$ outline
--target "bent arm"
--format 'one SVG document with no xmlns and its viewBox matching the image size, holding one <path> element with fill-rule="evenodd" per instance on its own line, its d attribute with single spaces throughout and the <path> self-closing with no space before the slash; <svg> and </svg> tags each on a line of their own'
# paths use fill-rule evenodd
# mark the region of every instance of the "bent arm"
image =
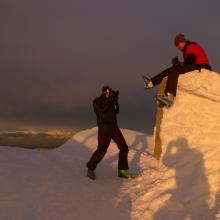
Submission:
<svg viewBox="0 0 220 220">
<path fill-rule="evenodd" d="M 102 113 L 106 112 L 108 110 L 112 103 L 112 100 L 110 99 L 103 100 L 97 99 L 95 99 L 93 103 L 94 108 L 95 112 Z"/>
<path fill-rule="evenodd" d="M 184 62 L 184 64 L 194 65 L 196 63 L 197 59 L 197 56 L 193 53 L 189 53 L 191 54 L 188 54 Z"/>
</svg>

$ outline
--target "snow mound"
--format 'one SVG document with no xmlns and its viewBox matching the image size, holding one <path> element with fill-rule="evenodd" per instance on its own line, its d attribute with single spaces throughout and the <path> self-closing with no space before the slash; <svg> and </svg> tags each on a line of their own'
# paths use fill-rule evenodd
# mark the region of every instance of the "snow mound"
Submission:
<svg viewBox="0 0 220 220">
<path fill-rule="evenodd" d="M 160 161 L 153 157 L 154 138 L 142 133 L 125 129 L 121 129 L 129 146 L 129 167 L 135 178 L 128 180 L 117 178 L 118 149 L 114 142 L 111 142 L 109 149 L 103 160 L 96 169 L 97 181 L 92 181 L 86 177 L 86 164 L 97 146 L 97 127 L 79 132 L 59 148 L 52 150 L 45 151 L 22 149 L 11 147 L 0 147 L 0 219 L 7 220 L 24 220 L 35 219 L 46 220 L 50 219 L 57 220 L 70 220 L 74 219 L 91 220 L 111 220 L 115 219 L 126 220 L 130 219 L 135 220 L 209 220 L 220 219 L 220 138 L 219 134 L 220 126 L 220 102 L 219 97 L 220 79 L 218 74 L 204 70 L 200 72 L 196 71 L 180 76 L 178 91 L 175 104 L 169 109 L 165 109 L 161 126 L 161 134 L 163 154 Z"/>
<path fill-rule="evenodd" d="M 160 134 L 162 141 L 162 146 L 163 152 L 162 159 L 162 163 L 168 168 L 168 172 L 164 172 L 167 178 L 167 184 L 170 183 L 170 188 L 164 195 L 166 202 L 158 214 L 156 219 L 162 219 L 162 215 L 167 215 L 167 219 L 175 219 L 176 214 L 179 213 L 178 219 L 215 219 L 220 206 L 220 137 L 219 133 L 220 129 L 220 75 L 214 72 L 202 69 L 202 72 L 194 71 L 180 76 L 176 100 L 173 106 L 169 109 L 164 109 Z"/>
<path fill-rule="evenodd" d="M 131 182 L 117 177 L 117 172 L 118 150 L 114 142 L 112 142 L 106 155 L 100 165 L 96 170 L 97 176 L 97 181 L 92 181 L 86 177 L 86 163 L 96 148 L 97 146 L 97 127 L 79 132 L 63 145 L 57 149 L 45 151 L 31 150 L 13 147 L 0 146 L 0 193 L 1 197 L 0 206 L 0 219 L 26 220 L 33 219 L 47 220 L 49 219 L 58 220 L 62 219 L 66 220 L 79 219 L 93 220 L 114 219 L 131 219 L 133 214 L 134 209 L 133 204 L 139 193 L 148 188 L 145 187 L 147 175 L 143 175 L 149 167 L 148 164 L 152 164 L 156 162 L 151 154 L 153 143 L 153 137 L 148 137 L 143 133 L 122 129 L 122 131 L 130 147 L 129 162 L 132 171 L 136 177 Z"/>
</svg>

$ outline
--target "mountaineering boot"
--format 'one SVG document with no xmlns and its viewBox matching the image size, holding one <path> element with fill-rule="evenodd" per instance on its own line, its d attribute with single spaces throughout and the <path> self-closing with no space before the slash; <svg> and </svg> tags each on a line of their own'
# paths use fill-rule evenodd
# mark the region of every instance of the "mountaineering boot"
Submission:
<svg viewBox="0 0 220 220">
<path fill-rule="evenodd" d="M 88 168 L 87 175 L 90 179 L 95 180 L 96 178 L 95 172 L 93 170 L 89 169 Z"/>
<path fill-rule="evenodd" d="M 144 81 L 144 88 L 146 89 L 150 89 L 154 87 L 153 83 L 152 82 L 148 77 L 144 76 L 142 76 L 142 77 Z"/>
<path fill-rule="evenodd" d="M 126 178 L 127 179 L 131 179 L 132 178 L 132 174 L 127 170 L 118 170 L 118 177 Z"/>
<path fill-rule="evenodd" d="M 174 98 L 173 94 L 169 93 L 165 94 L 157 94 L 155 97 L 156 102 L 157 100 L 158 106 L 162 108 L 163 107 L 169 108 L 173 105 L 174 99 Z"/>
</svg>

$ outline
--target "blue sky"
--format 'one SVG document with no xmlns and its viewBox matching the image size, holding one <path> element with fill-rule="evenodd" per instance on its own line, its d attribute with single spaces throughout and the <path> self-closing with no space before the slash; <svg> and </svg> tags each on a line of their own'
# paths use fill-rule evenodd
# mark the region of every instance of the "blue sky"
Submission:
<svg viewBox="0 0 220 220">
<path fill-rule="evenodd" d="M 220 16 L 219 12 L 220 2 L 216 0 L 210 2 L 203 0 L 187 1 L 137 0 L 114 0 L 110 1 L 104 0 L 65 0 L 61 1 L 55 0 L 2 0 L 0 4 L 0 23 L 1 27 L 0 56 L 0 69 L 1 73 L 0 88 L 1 103 L 0 112 L 1 125 L 0 130 L 25 128 L 78 130 L 96 125 L 92 105 L 93 99 L 98 96 L 103 85 L 109 85 L 116 90 L 120 90 L 120 103 L 121 111 L 118 118 L 120 127 L 148 132 L 152 132 L 153 125 L 155 120 L 155 104 L 152 97 L 158 90 L 144 91 L 141 77 L 142 73 L 150 77 L 170 66 L 170 61 L 173 56 L 181 56 L 174 46 L 173 42 L 174 36 L 178 33 L 184 33 L 187 38 L 200 43 L 206 50 L 213 68 L 216 72 L 220 72 L 219 53 L 219 45 L 220 33 L 219 26 Z"/>
</svg>

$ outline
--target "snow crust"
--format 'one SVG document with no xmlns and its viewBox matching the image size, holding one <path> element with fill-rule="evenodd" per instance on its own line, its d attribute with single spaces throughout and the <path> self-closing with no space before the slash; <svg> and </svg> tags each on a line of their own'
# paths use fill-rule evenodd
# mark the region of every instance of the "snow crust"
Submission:
<svg viewBox="0 0 220 220">
<path fill-rule="evenodd" d="M 129 219 L 133 218 L 134 202 L 135 198 L 143 191 L 148 189 L 144 186 L 148 175 L 144 175 L 145 171 L 150 169 L 148 165 L 152 162 L 157 164 L 150 152 L 150 146 L 153 146 L 153 137 L 148 137 L 143 133 L 122 129 L 122 131 L 130 147 L 129 160 L 130 167 L 136 178 L 130 181 L 125 180 L 117 177 L 117 172 L 118 150 L 114 142 L 112 142 L 104 159 L 96 170 L 97 180 L 93 181 L 86 177 L 86 163 L 97 146 L 97 127 L 76 133 L 74 136 L 62 146 L 53 150 L 31 150 L 13 147 L 0 146 L 0 220 L 28 220 L 32 219 L 47 220 L 51 219 L 56 220 L 69 220 L 78 219 L 82 220 L 105 219 Z"/>
<path fill-rule="evenodd" d="M 160 210 L 159 216 L 167 215 L 167 219 L 176 219 L 173 217 L 179 213 L 179 219 L 216 219 L 216 213 L 219 209 L 220 205 L 220 88 L 220 74 L 203 69 L 201 72 L 195 71 L 179 76 L 178 92 L 175 103 L 172 108 L 164 111 L 161 127 L 161 135 L 163 152 L 162 163 L 170 170 L 167 173 L 167 185 L 170 183 L 169 189 L 166 195 L 170 197 L 161 211 Z"/>
<path fill-rule="evenodd" d="M 138 220 L 209 220 L 220 219 L 220 139 L 219 135 L 220 125 L 220 79 L 217 73 L 204 70 L 200 72 L 195 71 L 181 76 L 176 101 L 173 107 L 165 111 L 161 126 L 161 132 L 163 153 L 161 161 L 156 160 L 152 155 L 154 144 L 154 138 L 139 132 L 121 129 L 130 148 L 129 155 L 129 167 L 135 178 L 131 180 L 122 179 L 117 177 L 117 170 L 118 150 L 113 141 L 104 159 L 96 169 L 97 180 L 93 181 L 87 178 L 85 165 L 97 146 L 97 127 L 79 132 L 62 146 L 56 149 L 47 151 L 39 150 L 30 150 L 18 148 L 0 146 L 0 220 L 51 220 L 80 220 L 116 220 L 127 220 L 131 219 Z"/>
</svg>

